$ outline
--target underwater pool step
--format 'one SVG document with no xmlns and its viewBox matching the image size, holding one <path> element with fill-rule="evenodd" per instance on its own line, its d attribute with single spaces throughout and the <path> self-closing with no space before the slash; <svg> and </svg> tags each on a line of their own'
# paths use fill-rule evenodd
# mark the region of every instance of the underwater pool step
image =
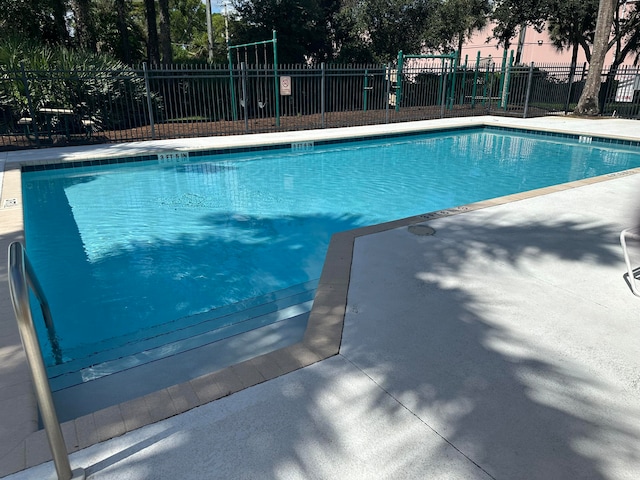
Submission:
<svg viewBox="0 0 640 480">
<path fill-rule="evenodd" d="M 101 377 L 95 380 L 75 385 L 53 392 L 53 396 L 59 419 L 63 422 L 176 385 L 183 383 L 256 357 L 290 346 L 303 340 L 309 317 L 308 313 L 273 324 L 262 327 L 212 343 L 132 368 Z"/>
<path fill-rule="evenodd" d="M 56 391 L 136 367 L 210 344 L 263 327 L 285 322 L 289 320 L 303 316 L 308 317 L 313 304 L 313 299 L 303 303 L 287 307 L 280 310 L 255 317 L 236 323 L 200 333 L 193 333 L 183 338 L 176 338 L 172 335 L 165 337 L 162 343 L 154 347 L 147 346 L 153 339 L 144 342 L 146 348 L 142 349 L 132 348 L 129 354 L 95 363 L 87 367 L 59 372 L 54 376 L 50 375 L 50 382 L 52 391 Z"/>
<path fill-rule="evenodd" d="M 285 321 L 293 317 L 308 314 L 312 307 L 315 290 L 308 290 L 293 295 L 227 315 L 214 318 L 171 331 L 161 333 L 153 337 L 146 338 L 59 365 L 47 367 L 48 373 L 53 391 L 130 368 L 226 338 L 253 330 L 268 325 Z"/>
<path fill-rule="evenodd" d="M 60 365 L 48 365 L 47 370 L 50 377 L 55 376 L 63 372 L 70 371 L 121 356 L 117 351 L 124 351 L 127 355 L 129 345 L 147 341 L 160 338 L 165 335 L 192 328 L 200 324 L 206 324 L 206 330 L 219 328 L 244 319 L 257 316 L 312 299 L 319 280 L 316 279 L 280 290 L 220 307 L 204 312 L 177 318 L 173 321 L 138 330 L 136 332 L 85 345 L 72 349 L 64 349 L 61 354 L 66 361 Z M 150 343 L 148 349 L 158 345 L 154 343 Z M 99 358 L 103 353 L 105 358 Z"/>
</svg>

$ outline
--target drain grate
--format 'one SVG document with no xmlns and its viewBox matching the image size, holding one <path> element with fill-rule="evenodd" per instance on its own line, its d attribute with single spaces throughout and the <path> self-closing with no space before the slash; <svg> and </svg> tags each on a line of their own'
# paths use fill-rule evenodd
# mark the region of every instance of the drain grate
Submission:
<svg viewBox="0 0 640 480">
<path fill-rule="evenodd" d="M 430 236 L 435 234 L 436 233 L 435 229 L 427 225 L 422 224 L 419 224 L 415 225 L 410 225 L 408 228 L 409 232 L 415 235 L 424 236 Z"/>
</svg>

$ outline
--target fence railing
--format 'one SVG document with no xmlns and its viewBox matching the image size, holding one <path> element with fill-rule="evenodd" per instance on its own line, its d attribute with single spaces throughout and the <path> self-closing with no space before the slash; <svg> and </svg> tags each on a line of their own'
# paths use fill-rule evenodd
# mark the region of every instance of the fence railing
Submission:
<svg viewBox="0 0 640 480">
<path fill-rule="evenodd" d="M 587 65 L 581 65 L 573 71 L 569 65 L 498 65 L 489 58 L 454 66 L 436 61 L 408 61 L 399 72 L 389 65 L 279 65 L 276 71 L 272 65 L 179 66 L 160 68 L 138 68 L 104 71 L 0 70 L 0 149 L 34 148 L 55 145 L 99 143 L 339 127 L 486 114 L 528 117 L 570 112 L 575 108 L 586 79 Z M 624 66 L 603 71 L 600 104 L 602 114 L 638 119 L 640 112 L 640 68 Z"/>
</svg>

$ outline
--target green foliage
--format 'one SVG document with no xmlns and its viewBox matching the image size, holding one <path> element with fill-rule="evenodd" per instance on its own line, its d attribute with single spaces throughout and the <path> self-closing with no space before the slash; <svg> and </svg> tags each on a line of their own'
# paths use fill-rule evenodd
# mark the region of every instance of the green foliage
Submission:
<svg viewBox="0 0 640 480">
<path fill-rule="evenodd" d="M 418 0 L 408 3 L 403 0 L 352 0 L 345 3 L 343 7 L 343 16 L 350 18 L 354 28 L 354 37 L 364 44 L 371 54 L 375 61 L 389 62 L 395 59 L 399 50 L 407 52 L 420 52 L 425 44 L 428 48 L 435 43 L 431 37 L 429 27 L 436 19 L 437 0 Z"/>
<path fill-rule="evenodd" d="M 135 11 L 128 1 L 124 2 L 125 10 L 125 23 L 124 27 L 127 33 L 126 44 L 123 40 L 118 24 L 118 14 L 114 0 L 94 0 L 93 4 L 95 19 L 95 30 L 98 41 L 97 46 L 98 52 L 104 53 L 128 63 L 134 65 L 144 61 L 146 54 L 146 44 L 144 26 L 141 15 Z M 128 52 L 124 52 L 125 48 L 128 48 Z"/>
<path fill-rule="evenodd" d="M 27 90 L 24 79 L 26 78 L 31 102 L 32 114 L 43 108 L 61 108 L 72 109 L 79 115 L 91 117 L 97 127 L 116 128 L 128 128 L 145 123 L 146 97 L 145 83 L 140 75 L 122 62 L 107 55 L 88 52 L 68 50 L 64 48 L 55 49 L 32 42 L 11 39 L 0 42 L 0 73 L 5 80 L 0 85 L 0 97 L 13 112 L 27 112 L 28 106 Z M 153 108 L 161 108 L 161 100 L 152 95 Z"/>
<path fill-rule="evenodd" d="M 69 40 L 69 35 L 66 29 L 65 21 L 66 5 L 62 0 L 0 0 L 0 10 L 2 14 L 0 18 L 0 29 L 3 38 L 12 37 L 19 37 L 51 45 L 58 44 L 66 44 Z"/>
<path fill-rule="evenodd" d="M 437 14 L 437 21 L 433 22 L 431 29 L 431 35 L 434 45 L 444 52 L 460 51 L 463 43 L 467 39 L 477 30 L 481 29 L 488 23 L 488 15 L 491 10 L 491 6 L 489 0 L 444 0 L 438 7 Z"/>
<path fill-rule="evenodd" d="M 579 45 L 583 48 L 586 58 L 590 58 L 590 46 L 593 40 L 598 9 L 598 0 L 557 0 L 552 3 L 548 20 L 548 28 L 551 40 L 553 44 L 558 50 L 562 50 L 572 48 L 576 49 Z"/>
<path fill-rule="evenodd" d="M 15 115 L 27 110 L 28 106 L 25 86 L 20 73 L 22 63 L 26 68 L 43 69 L 47 68 L 55 59 L 55 51 L 49 46 L 40 44 L 33 40 L 23 39 L 13 36 L 0 41 L 0 72 L 2 76 L 2 91 L 0 95 L 0 101 L 3 108 Z"/>
<path fill-rule="evenodd" d="M 493 33 L 493 38 L 497 39 L 501 45 L 508 49 L 513 39 L 522 26 L 530 26 L 540 33 L 543 30 L 545 22 L 548 17 L 551 6 L 551 0 L 499 0 L 494 3 L 494 9 L 491 15 L 492 20 L 496 23 Z"/>
<path fill-rule="evenodd" d="M 314 60 L 324 60 L 331 49 L 328 45 L 330 34 L 324 7 L 320 0 L 234 0 L 234 7 L 238 15 L 243 21 L 237 25 L 237 29 L 231 43 L 240 44 L 272 39 L 272 30 L 276 29 L 278 37 L 278 59 L 280 63 L 301 63 L 309 59 Z"/>
<path fill-rule="evenodd" d="M 335 51 L 333 55 L 335 59 L 336 63 L 348 64 L 349 63 L 374 63 L 375 61 L 373 53 L 369 48 L 366 41 L 359 31 L 357 24 L 357 20 L 350 10 L 343 8 L 335 15 Z"/>
<path fill-rule="evenodd" d="M 204 3 L 198 0 L 174 0 L 170 3 L 171 11 L 171 36 L 174 42 L 178 44 L 189 44 L 194 37 L 204 33 L 206 38 L 206 11 Z"/>
<path fill-rule="evenodd" d="M 624 62 L 628 54 L 635 53 L 634 64 L 637 65 L 640 59 L 640 8 L 637 2 L 628 2 L 624 0 L 618 0 L 618 8 L 614 10 L 614 15 L 613 36 L 608 45 L 609 50 L 615 45 L 614 63 L 612 68 L 615 69 Z"/>
<path fill-rule="evenodd" d="M 203 4 L 197 0 L 174 0 L 171 15 L 172 38 L 174 42 L 174 60 L 181 63 L 203 62 L 208 61 L 208 42 L 206 24 L 206 12 Z M 213 63 L 227 64 L 227 54 L 225 34 L 225 19 L 220 13 L 216 13 L 212 15 L 213 39 Z M 230 29 L 234 30 L 235 26 L 234 20 L 230 18 Z"/>
</svg>

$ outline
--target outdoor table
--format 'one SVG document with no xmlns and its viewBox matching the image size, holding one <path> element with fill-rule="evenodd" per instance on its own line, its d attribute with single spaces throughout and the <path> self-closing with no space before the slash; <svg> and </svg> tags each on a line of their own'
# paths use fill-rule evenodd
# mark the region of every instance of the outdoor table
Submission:
<svg viewBox="0 0 640 480">
<path fill-rule="evenodd" d="M 59 117 L 62 121 L 63 127 L 62 132 L 68 139 L 72 131 L 72 123 L 76 114 L 72 109 L 62 108 L 41 108 L 37 112 L 43 116 L 49 137 L 52 137 L 56 130 L 52 122 L 53 122 L 54 117 Z"/>
</svg>

